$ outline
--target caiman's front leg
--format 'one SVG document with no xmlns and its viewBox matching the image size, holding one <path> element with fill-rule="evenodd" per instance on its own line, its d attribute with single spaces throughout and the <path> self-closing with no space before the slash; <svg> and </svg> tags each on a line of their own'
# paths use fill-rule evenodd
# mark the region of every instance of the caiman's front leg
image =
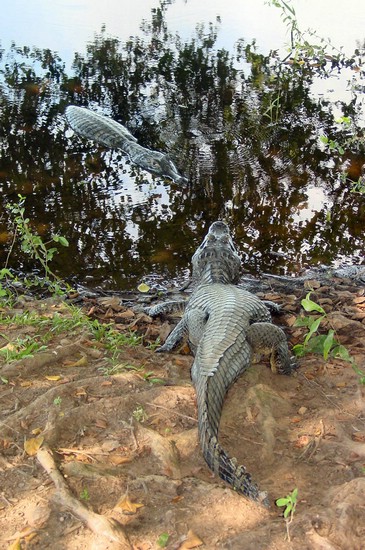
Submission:
<svg viewBox="0 0 365 550">
<path fill-rule="evenodd" d="M 144 309 L 145 312 L 152 317 L 157 317 L 158 315 L 176 313 L 184 313 L 186 306 L 187 302 L 183 300 L 176 300 L 174 301 L 169 301 L 158 304 Z"/>
<path fill-rule="evenodd" d="M 183 317 L 170 334 L 163 345 L 156 350 L 159 352 L 169 352 L 176 348 L 184 339 L 188 338 L 190 347 L 193 354 L 195 355 L 196 350 L 203 333 L 208 317 L 207 313 L 203 310 L 199 308 L 193 308 L 185 312 Z M 192 376 L 194 380 L 194 376 L 192 372 Z"/>
</svg>

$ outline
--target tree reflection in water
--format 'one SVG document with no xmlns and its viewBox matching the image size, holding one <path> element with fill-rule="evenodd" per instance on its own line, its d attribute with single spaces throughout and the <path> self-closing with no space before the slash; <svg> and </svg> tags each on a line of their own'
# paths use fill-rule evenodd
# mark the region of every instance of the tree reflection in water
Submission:
<svg viewBox="0 0 365 550">
<path fill-rule="evenodd" d="M 217 218 L 225 219 L 231 227 L 248 269 L 276 272 L 294 271 L 300 266 L 320 262 L 328 264 L 342 256 L 360 262 L 364 254 L 363 230 L 365 210 L 363 197 L 350 191 L 349 184 L 340 177 L 346 159 L 351 180 L 359 179 L 364 161 L 364 131 L 357 126 L 358 110 L 356 99 L 341 106 L 343 114 L 352 118 L 352 135 L 357 135 L 345 155 L 322 149 L 318 138 L 322 133 L 339 142 L 348 141 L 348 129 L 334 124 L 333 107 L 327 100 L 312 98 L 311 85 L 314 77 L 341 70 L 344 65 L 355 67 L 356 60 L 333 59 L 316 63 L 291 64 L 281 63 L 274 54 L 262 56 L 254 44 L 241 41 L 233 55 L 216 48 L 217 29 L 211 24 L 208 31 L 198 27 L 194 40 L 184 43 L 169 32 L 164 19 L 165 3 L 161 7 L 153 11 L 151 21 L 143 24 L 144 38 L 136 37 L 123 44 L 103 29 L 87 47 L 86 55 L 75 54 L 71 75 L 66 74 L 64 62 L 52 51 L 13 46 L 10 51 L 2 54 L 0 100 L 2 108 L 0 134 L 1 159 L 0 180 L 4 202 L 16 200 L 18 192 L 27 196 L 27 214 L 40 234 L 46 237 L 54 231 L 64 235 L 71 243 L 55 260 L 55 267 L 62 276 L 114 288 L 130 288 L 145 275 L 153 272 L 170 278 L 183 273 L 197 244 L 201 241 L 209 224 Z M 82 105 L 106 114 L 126 126 L 143 146 L 168 153 L 190 183 L 179 185 L 153 177 L 134 166 L 119 151 L 111 151 L 80 139 L 67 129 L 63 113 L 68 104 Z M 312 212 L 309 200 L 317 189 L 324 203 Z M 8 227 L 3 211 L 1 239 L 4 244 Z M 14 267 L 19 267 L 20 253 L 15 249 L 12 259 Z M 25 271 L 33 268 L 31 261 L 22 264 Z M 2 261 L 7 257 L 4 246 Z"/>
</svg>

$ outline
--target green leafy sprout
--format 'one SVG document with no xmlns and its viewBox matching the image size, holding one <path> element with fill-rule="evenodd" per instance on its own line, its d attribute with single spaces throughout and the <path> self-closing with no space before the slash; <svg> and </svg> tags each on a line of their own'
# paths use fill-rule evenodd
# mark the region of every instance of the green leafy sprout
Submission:
<svg viewBox="0 0 365 550">
<path fill-rule="evenodd" d="M 283 514 L 284 518 L 290 522 L 292 522 L 295 511 L 297 502 L 298 490 L 296 487 L 292 492 L 285 497 L 277 499 L 275 503 L 277 507 L 285 507 Z"/>
<path fill-rule="evenodd" d="M 350 363 L 358 376 L 361 384 L 365 384 L 365 374 L 355 363 L 353 358 L 346 347 L 338 342 L 335 331 L 330 328 L 326 334 L 320 334 L 319 330 L 327 315 L 322 306 L 312 300 L 311 295 L 313 291 L 309 291 L 305 298 L 301 300 L 301 304 L 304 310 L 309 313 L 316 313 L 320 316 L 302 316 L 296 319 L 294 326 L 301 327 L 307 327 L 308 331 L 304 339 L 303 343 L 294 345 L 293 350 L 298 357 L 301 357 L 308 353 L 320 353 L 326 361 L 331 357 L 340 359 Z"/>
</svg>

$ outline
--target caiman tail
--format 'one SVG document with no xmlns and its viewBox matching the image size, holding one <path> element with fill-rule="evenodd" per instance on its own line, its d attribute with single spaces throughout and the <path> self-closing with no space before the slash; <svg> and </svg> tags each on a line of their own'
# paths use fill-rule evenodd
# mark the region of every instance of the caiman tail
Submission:
<svg viewBox="0 0 365 550">
<path fill-rule="evenodd" d="M 218 441 L 218 435 L 219 421 L 221 414 L 225 391 L 221 380 L 219 382 L 220 373 L 216 372 L 213 376 L 200 376 L 197 381 L 198 418 L 199 426 L 199 434 L 200 442 L 204 458 L 211 470 L 218 476 L 229 484 L 236 491 L 254 500 L 261 501 L 266 504 L 264 493 L 260 492 L 243 465 L 237 465 L 236 460 L 230 457 L 222 447 Z"/>
<path fill-rule="evenodd" d="M 237 331 L 233 339 L 212 331 L 212 327 L 207 328 L 200 345 L 191 371 L 193 382 L 196 388 L 197 398 L 199 437 L 204 458 L 213 472 L 228 483 L 238 492 L 254 500 L 262 501 L 266 495 L 260 492 L 243 465 L 237 465 L 236 460 L 230 457 L 218 442 L 218 433 L 223 404 L 228 389 L 245 370 L 250 366 L 252 357 L 252 350 L 246 338 L 244 330 Z M 233 332 L 232 326 L 229 334 Z"/>
</svg>

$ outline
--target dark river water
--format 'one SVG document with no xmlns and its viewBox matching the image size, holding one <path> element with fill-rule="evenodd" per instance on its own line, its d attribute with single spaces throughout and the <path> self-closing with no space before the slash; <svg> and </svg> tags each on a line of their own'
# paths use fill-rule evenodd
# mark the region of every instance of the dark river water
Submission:
<svg viewBox="0 0 365 550">
<path fill-rule="evenodd" d="M 46 242 L 56 233 L 68 238 L 69 248 L 61 247 L 52 264 L 54 271 L 67 280 L 108 289 L 131 289 L 141 282 L 180 279 L 187 274 L 191 256 L 213 220 L 222 219 L 229 224 L 246 269 L 251 272 L 296 273 L 305 267 L 321 264 L 364 263 L 365 195 L 353 192 L 352 186 L 364 177 L 364 119 L 361 102 L 364 96 L 363 67 L 359 52 L 346 56 L 286 58 L 274 50 L 262 53 L 259 43 L 243 38 L 229 51 L 219 46 L 220 23 L 200 25 L 189 40 L 169 30 L 167 14 L 172 2 L 160 3 L 147 14 L 139 33 L 124 41 L 102 29 L 69 61 L 53 50 L 18 43 L 2 49 L 0 71 L 0 184 L 1 188 L 0 219 L 1 266 L 5 265 L 12 242 L 8 266 L 25 273 L 37 269 L 36 263 L 21 251 L 5 204 L 18 202 L 18 193 L 26 197 L 25 206 L 32 228 Z M 102 113 L 125 125 L 144 147 L 168 153 L 188 182 L 179 184 L 152 175 L 133 165 L 121 151 L 108 149 L 76 136 L 65 122 L 64 111 L 68 104 L 84 106 Z M 313 86 L 330 78 L 347 80 L 356 75 L 358 80 L 347 100 L 334 101 L 313 92 Z M 364 42 L 364 36 L 358 36 L 359 44 Z"/>
</svg>

